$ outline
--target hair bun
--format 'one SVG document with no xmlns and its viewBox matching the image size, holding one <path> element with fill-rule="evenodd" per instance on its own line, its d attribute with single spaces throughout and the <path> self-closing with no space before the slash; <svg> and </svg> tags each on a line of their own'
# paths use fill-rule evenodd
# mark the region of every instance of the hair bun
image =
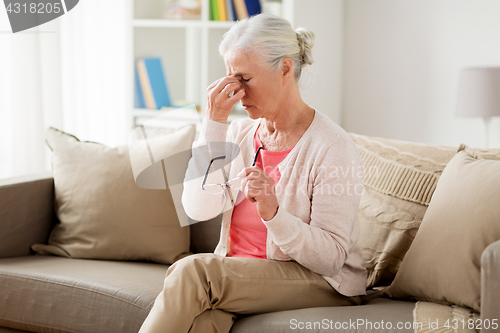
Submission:
<svg viewBox="0 0 500 333">
<path fill-rule="evenodd" d="M 306 67 L 304 66 L 311 65 L 314 61 L 312 54 L 312 47 L 314 46 L 315 38 L 315 34 L 307 29 L 302 28 L 298 28 L 295 30 L 297 37 L 299 43 L 301 59 L 301 68 Z"/>
</svg>

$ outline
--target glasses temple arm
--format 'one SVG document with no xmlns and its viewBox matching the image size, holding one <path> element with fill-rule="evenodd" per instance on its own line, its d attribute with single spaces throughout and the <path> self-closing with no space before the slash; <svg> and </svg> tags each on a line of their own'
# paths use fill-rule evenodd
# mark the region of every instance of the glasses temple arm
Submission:
<svg viewBox="0 0 500 333">
<path fill-rule="evenodd" d="M 203 190 L 209 173 L 209 171 L 214 161 L 220 159 L 224 159 L 227 157 L 224 155 L 222 156 L 216 157 L 212 159 L 211 160 L 206 170 L 203 181 L 202 182 L 202 188 Z M 225 183 L 227 180 L 228 179 L 225 179 Z M 225 173 L 224 174 L 225 176 Z"/>
<path fill-rule="evenodd" d="M 256 165 L 257 158 L 258 158 L 260 150 L 264 147 L 259 147 L 255 155 L 252 165 L 252 167 Z"/>
</svg>

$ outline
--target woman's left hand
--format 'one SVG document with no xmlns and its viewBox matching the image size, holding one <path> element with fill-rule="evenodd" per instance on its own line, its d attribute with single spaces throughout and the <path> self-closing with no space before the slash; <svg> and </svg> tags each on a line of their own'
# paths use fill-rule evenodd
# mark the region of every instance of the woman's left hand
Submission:
<svg viewBox="0 0 500 333">
<path fill-rule="evenodd" d="M 256 204 L 257 212 L 262 219 L 267 221 L 272 219 L 276 214 L 279 206 L 275 191 L 275 181 L 261 169 L 255 166 L 243 169 L 238 176 L 242 178 L 242 184 L 241 188 L 247 199 Z"/>
</svg>

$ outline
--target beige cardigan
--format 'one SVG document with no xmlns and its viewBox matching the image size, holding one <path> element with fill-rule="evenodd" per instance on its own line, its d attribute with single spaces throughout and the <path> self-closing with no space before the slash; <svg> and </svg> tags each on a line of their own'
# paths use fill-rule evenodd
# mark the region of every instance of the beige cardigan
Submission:
<svg viewBox="0 0 500 333">
<path fill-rule="evenodd" d="M 345 131 L 326 116 L 316 111 L 313 121 L 299 141 L 284 160 L 278 166 L 281 176 L 276 188 L 279 208 L 275 217 L 269 221 L 263 221 L 268 230 L 267 239 L 267 259 L 283 261 L 294 260 L 313 271 L 323 276 L 330 285 L 340 293 L 347 296 L 364 295 L 366 288 L 366 271 L 363 267 L 363 260 L 357 242 L 359 231 L 357 215 L 362 187 L 362 172 L 360 158 L 355 145 Z M 214 217 L 224 210 L 219 244 L 215 250 L 215 254 L 226 256 L 229 248 L 229 231 L 233 207 L 227 195 L 214 195 L 200 189 L 203 176 L 211 158 L 222 155 L 229 156 L 233 160 L 224 167 L 228 179 L 234 179 L 243 168 L 251 165 L 254 154 L 253 139 L 260 120 L 247 119 L 235 121 L 228 125 L 204 119 L 199 139 L 193 143 L 193 156 L 189 163 L 185 181 L 182 202 L 186 213 L 194 220 L 203 221 Z M 206 183 L 224 183 L 221 169 L 210 173 Z M 215 142 L 233 142 L 235 146 L 215 144 Z M 233 198 L 237 198 L 237 190 L 232 189 Z"/>
</svg>

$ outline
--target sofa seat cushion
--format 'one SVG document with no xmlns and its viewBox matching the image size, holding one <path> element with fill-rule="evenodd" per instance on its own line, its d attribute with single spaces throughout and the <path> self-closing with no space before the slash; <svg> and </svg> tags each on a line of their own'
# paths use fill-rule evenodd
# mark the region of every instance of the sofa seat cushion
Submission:
<svg viewBox="0 0 500 333">
<path fill-rule="evenodd" d="M 366 304 L 358 306 L 313 308 L 262 314 L 239 319 L 235 322 L 230 333 L 250 333 L 271 332 L 275 333 L 288 332 L 308 332 L 312 333 L 327 332 L 376 332 L 380 333 L 387 332 L 414 332 L 412 325 L 413 319 L 414 302 L 392 300 L 384 298 L 375 298 Z"/>
<path fill-rule="evenodd" d="M 110 332 L 137 332 L 151 309 L 156 297 L 161 291 L 168 266 L 159 264 L 132 262 L 89 260 L 37 255 L 5 259 L 0 259 L 0 284 L 2 288 L 2 296 L 0 300 L 0 326 L 11 327 L 19 330 L 39 332 L 87 332 L 91 333 Z M 296 319 L 298 327 L 300 322 L 313 322 L 325 319 L 340 323 L 362 319 L 375 325 L 383 320 L 396 326 L 398 322 L 411 322 L 415 302 L 375 298 L 364 305 L 352 307 L 337 307 L 317 308 L 278 312 L 242 318 L 235 323 L 230 333 L 263 332 L 280 332 L 303 331 L 291 328 L 291 319 Z M 358 332 L 370 332 L 369 324 L 359 326 Z M 309 332 L 318 332 L 353 331 L 329 329 L 326 330 L 305 330 Z M 404 332 L 404 330 L 374 330 L 378 332 Z"/>
<path fill-rule="evenodd" d="M 0 284 L 2 288 L 2 297 L 0 297 L 0 326 L 10 327 L 22 330 L 41 332 L 87 332 L 92 333 L 107 332 L 137 332 L 150 310 L 156 297 L 161 291 L 168 266 L 150 263 L 89 260 L 37 255 L 5 259 L 0 259 Z"/>
</svg>

